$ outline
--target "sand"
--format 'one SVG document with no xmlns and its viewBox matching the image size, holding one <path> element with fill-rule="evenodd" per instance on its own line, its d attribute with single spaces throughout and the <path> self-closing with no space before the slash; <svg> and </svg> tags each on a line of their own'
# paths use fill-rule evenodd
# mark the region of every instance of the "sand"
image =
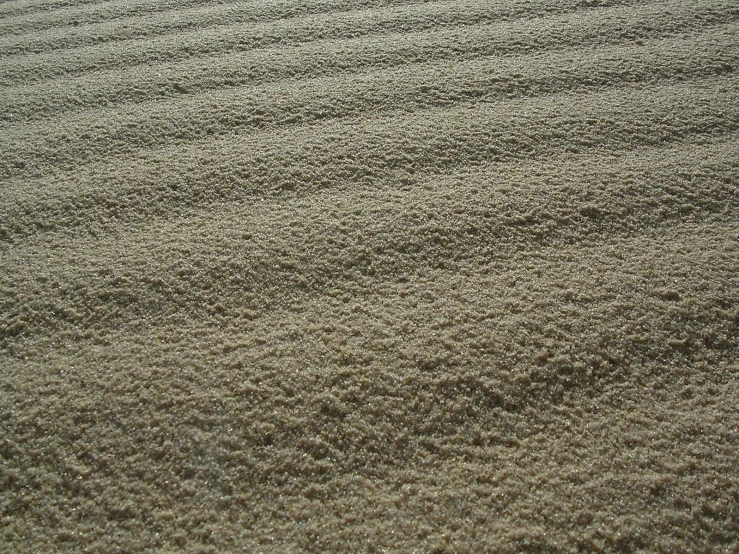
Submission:
<svg viewBox="0 0 739 554">
<path fill-rule="evenodd" d="M 0 3 L 0 552 L 739 552 L 739 7 L 734 0 L 584 0 L 285 0 L 211 3 L 200 0 L 11 0 Z"/>
</svg>

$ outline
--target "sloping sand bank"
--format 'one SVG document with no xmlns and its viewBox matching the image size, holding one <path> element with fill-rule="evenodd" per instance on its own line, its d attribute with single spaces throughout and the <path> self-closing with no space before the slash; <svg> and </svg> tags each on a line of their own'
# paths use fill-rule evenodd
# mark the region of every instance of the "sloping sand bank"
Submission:
<svg viewBox="0 0 739 554">
<path fill-rule="evenodd" d="M 0 3 L 0 551 L 5 552 L 584 552 L 737 552 L 739 547 L 739 7 L 734 0 L 584 0 L 284 0 L 212 3 L 201 0 L 13 0 Z"/>
</svg>

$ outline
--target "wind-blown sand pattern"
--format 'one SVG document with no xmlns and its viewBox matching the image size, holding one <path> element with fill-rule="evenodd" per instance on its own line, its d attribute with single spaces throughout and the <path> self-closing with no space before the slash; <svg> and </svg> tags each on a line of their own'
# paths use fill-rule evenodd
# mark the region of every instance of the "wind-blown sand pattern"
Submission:
<svg viewBox="0 0 739 554">
<path fill-rule="evenodd" d="M 284 0 L 211 3 L 204 0 L 13 0 L 0 3 L 0 551 L 5 552 L 635 552 L 735 552 L 739 550 L 739 6 L 735 0 Z"/>
</svg>

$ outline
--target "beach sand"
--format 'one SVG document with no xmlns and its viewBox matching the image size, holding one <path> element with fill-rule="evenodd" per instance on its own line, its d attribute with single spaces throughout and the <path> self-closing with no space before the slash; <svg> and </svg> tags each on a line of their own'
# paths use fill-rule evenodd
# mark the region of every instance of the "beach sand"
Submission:
<svg viewBox="0 0 739 554">
<path fill-rule="evenodd" d="M 739 7 L 734 0 L 584 0 L 283 0 L 212 3 L 202 0 L 11 0 L 0 3 L 0 552 L 739 552 Z"/>
</svg>

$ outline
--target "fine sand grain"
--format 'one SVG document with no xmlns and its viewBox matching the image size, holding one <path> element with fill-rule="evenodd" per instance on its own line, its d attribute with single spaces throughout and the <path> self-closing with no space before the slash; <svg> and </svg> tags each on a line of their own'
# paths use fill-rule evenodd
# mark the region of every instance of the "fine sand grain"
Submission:
<svg viewBox="0 0 739 554">
<path fill-rule="evenodd" d="M 734 0 L 285 0 L 212 3 L 204 0 L 11 0 L 0 3 L 0 552 L 739 552 L 739 4 Z"/>
</svg>

